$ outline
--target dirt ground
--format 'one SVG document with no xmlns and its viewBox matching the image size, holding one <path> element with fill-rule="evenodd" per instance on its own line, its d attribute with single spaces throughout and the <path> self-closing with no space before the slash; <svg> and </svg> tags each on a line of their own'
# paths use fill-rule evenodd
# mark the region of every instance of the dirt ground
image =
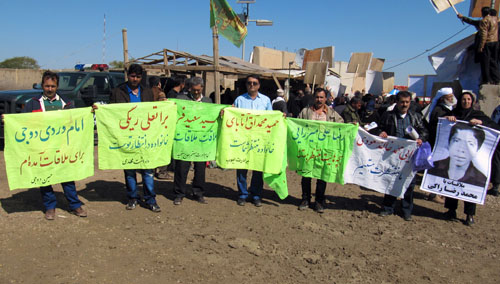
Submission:
<svg viewBox="0 0 500 284">
<path fill-rule="evenodd" d="M 442 220 L 443 206 L 424 199 L 425 193 L 416 190 L 414 220 L 406 223 L 400 216 L 378 217 L 383 195 L 351 185 L 344 186 L 329 184 L 327 190 L 327 208 L 322 215 L 311 210 L 297 211 L 300 198 L 300 177 L 292 172 L 288 172 L 289 197 L 282 202 L 273 191 L 266 187 L 263 194 L 263 206 L 258 208 L 249 203 L 242 207 L 236 204 L 237 195 L 234 170 L 207 169 L 206 206 L 186 198 L 180 206 L 173 206 L 173 182 L 156 181 L 157 200 L 162 209 L 162 213 L 154 213 L 141 207 L 131 211 L 125 210 L 126 196 L 122 171 L 101 171 L 96 168 L 94 176 L 76 183 L 80 198 L 89 214 L 88 218 L 80 218 L 69 214 L 60 186 L 56 186 L 58 201 L 55 221 L 46 221 L 43 214 L 41 198 L 37 189 L 8 191 L 2 153 L 0 163 L 0 204 L 0 283 L 500 283 L 500 220 L 500 198 L 488 196 L 485 206 L 479 206 L 475 226 L 467 227 L 461 222 L 449 222 Z M 458 213 L 464 219 L 462 201 Z"/>
</svg>

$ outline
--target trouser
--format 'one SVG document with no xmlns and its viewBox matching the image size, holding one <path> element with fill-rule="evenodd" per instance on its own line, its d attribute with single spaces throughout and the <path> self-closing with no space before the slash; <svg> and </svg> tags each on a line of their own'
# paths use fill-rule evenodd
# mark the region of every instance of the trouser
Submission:
<svg viewBox="0 0 500 284">
<path fill-rule="evenodd" d="M 253 171 L 252 176 L 250 188 L 250 192 L 254 200 L 261 198 L 261 194 L 263 189 L 263 176 L 262 172 L 257 171 Z M 237 169 L 237 183 L 239 195 L 239 198 L 244 199 L 248 197 L 249 193 L 247 189 L 247 176 L 248 170 L 244 169 Z"/>
<path fill-rule="evenodd" d="M 317 179 L 316 186 L 315 201 L 322 204 L 325 202 L 325 193 L 327 184 L 324 180 Z M 303 176 L 301 181 L 302 191 L 302 200 L 306 200 L 310 201 L 311 199 L 311 188 L 312 178 L 304 177 Z"/>
<path fill-rule="evenodd" d="M 70 210 L 74 210 L 82 206 L 82 204 L 77 195 L 76 187 L 74 181 L 66 182 L 61 184 L 63 189 L 64 195 L 68 201 Z M 57 204 L 56 196 L 53 190 L 52 186 L 47 186 L 45 187 L 40 187 L 40 190 L 44 206 L 46 210 L 56 208 L 56 202 Z"/>
<path fill-rule="evenodd" d="M 138 170 L 124 170 L 125 177 L 127 190 L 127 195 L 129 199 L 139 199 L 137 190 L 137 186 L 136 171 L 140 172 L 142 176 L 143 184 L 143 198 L 147 204 L 155 204 L 156 202 L 155 198 L 156 196 L 154 189 L 154 180 L 153 176 L 154 170 L 152 169 L 142 169 Z"/>
<path fill-rule="evenodd" d="M 411 182 L 404 195 L 404 197 L 401 202 L 402 202 L 402 209 L 404 216 L 409 216 L 412 214 L 413 206 L 413 197 L 414 187 L 416 182 L 416 178 L 414 177 Z M 391 195 L 386 194 L 385 193 L 383 202 L 384 210 L 390 212 L 390 213 L 394 213 L 395 206 L 397 199 L 398 198 Z"/>
<path fill-rule="evenodd" d="M 476 205 L 477 204 L 465 201 L 464 202 L 464 214 L 471 215 L 475 215 L 476 209 Z M 455 211 L 458 207 L 458 199 L 457 199 L 446 197 L 445 202 L 445 208 Z"/>
<path fill-rule="evenodd" d="M 174 179 L 174 193 L 176 197 L 182 198 L 186 196 L 186 182 L 191 163 L 191 162 L 179 160 L 176 160 L 175 172 Z M 192 185 L 193 195 L 199 197 L 203 196 L 205 184 L 205 176 L 206 162 L 193 162 L 194 166 L 194 177 Z"/>
<path fill-rule="evenodd" d="M 491 162 L 491 167 L 492 165 L 491 172 L 491 177 L 490 182 L 492 182 L 494 184 L 500 184 L 500 143 L 499 143 L 496 148 L 494 153 L 493 154 Z"/>
<path fill-rule="evenodd" d="M 487 42 L 485 45 L 480 57 L 481 75 L 482 73 L 481 83 L 486 84 L 488 83 L 497 84 L 499 83 L 500 79 L 497 60 L 498 54 L 498 42 Z"/>
</svg>

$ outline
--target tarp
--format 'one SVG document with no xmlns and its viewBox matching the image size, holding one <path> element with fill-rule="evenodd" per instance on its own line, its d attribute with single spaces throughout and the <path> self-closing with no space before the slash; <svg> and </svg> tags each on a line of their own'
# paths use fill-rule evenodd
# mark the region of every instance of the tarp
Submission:
<svg viewBox="0 0 500 284">
<path fill-rule="evenodd" d="M 4 119 L 5 127 L 5 145 L 4 154 L 8 181 L 10 189 L 37 187 L 84 179 L 94 174 L 94 156 L 93 135 L 94 123 L 91 108 L 81 108 L 68 110 L 15 114 L 6 114 Z"/>
</svg>

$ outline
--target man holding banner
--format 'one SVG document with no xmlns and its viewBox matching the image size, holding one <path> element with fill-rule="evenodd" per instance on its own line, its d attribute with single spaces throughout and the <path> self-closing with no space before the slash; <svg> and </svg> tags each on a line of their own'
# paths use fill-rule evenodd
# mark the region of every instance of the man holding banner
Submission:
<svg viewBox="0 0 500 284">
<path fill-rule="evenodd" d="M 110 99 L 110 103 L 129 103 L 150 102 L 154 102 L 154 96 L 151 89 L 141 86 L 140 84 L 143 72 L 143 68 L 137 64 L 131 64 L 127 73 L 127 82 L 120 84 L 112 92 Z M 126 207 L 127 210 L 133 210 L 137 206 L 139 196 L 137 192 L 137 188 L 136 171 L 139 171 L 142 175 L 144 195 L 143 197 L 149 209 L 155 212 L 160 212 L 161 210 L 157 203 L 155 198 L 156 196 L 154 189 L 154 169 L 150 169 L 130 170 L 126 169 L 124 171 L 127 190 L 127 194 L 129 201 Z"/>
<path fill-rule="evenodd" d="M 249 75 L 246 80 L 247 93 L 243 94 L 236 98 L 234 105 L 236 108 L 240 108 L 258 110 L 268 110 L 272 111 L 272 106 L 269 98 L 258 91 L 260 86 L 260 77 L 257 75 Z M 253 198 L 253 202 L 256 207 L 261 207 L 261 193 L 263 189 L 263 185 L 262 172 L 257 171 L 253 171 L 250 189 Z M 239 197 L 237 204 L 244 207 L 249 194 L 247 188 L 247 174 L 248 170 L 244 169 L 237 169 L 237 184 L 239 193 Z"/>
<path fill-rule="evenodd" d="M 381 118 L 379 125 L 379 127 L 382 131 L 379 136 L 386 139 L 388 135 L 403 138 L 416 140 L 418 147 L 428 138 L 428 131 L 425 126 L 421 115 L 410 110 L 409 109 L 411 101 L 411 93 L 404 91 L 400 91 L 396 96 L 396 107 L 391 111 L 385 112 Z M 405 221 L 412 221 L 411 215 L 413 207 L 413 192 L 415 184 L 415 177 L 406 190 L 402 203 L 403 217 Z M 380 213 L 380 216 L 384 216 L 393 215 L 397 197 L 390 195 L 384 194 L 383 209 Z M 418 136 L 412 135 L 409 129 L 415 130 Z"/>
<path fill-rule="evenodd" d="M 64 99 L 57 94 L 57 90 L 59 82 L 59 78 L 58 74 L 51 71 L 47 71 L 43 73 L 42 80 L 42 84 L 43 94 L 34 98 L 28 102 L 22 112 L 42 112 L 74 108 L 71 102 Z M 64 182 L 61 184 L 64 192 L 64 195 L 69 202 L 70 212 L 80 217 L 87 217 L 87 212 L 82 208 L 82 204 L 77 195 L 75 183 L 73 180 L 69 182 Z M 55 220 L 55 210 L 57 201 L 52 186 L 46 186 L 40 187 L 43 202 L 45 209 L 45 220 Z"/>
<path fill-rule="evenodd" d="M 186 195 L 186 189 L 185 191 L 187 177 L 191 163 L 190 161 L 180 160 L 176 160 L 175 163 L 174 188 L 175 199 L 174 200 L 174 205 L 180 205 L 183 199 Z M 194 176 L 192 188 L 193 188 L 193 196 L 196 201 L 202 204 L 206 204 L 207 202 L 204 198 L 205 177 L 206 161 L 194 161 Z M 187 95 L 183 94 L 179 95 L 177 99 L 187 100 L 197 102 L 212 103 L 211 99 L 202 95 L 204 84 L 203 79 L 199 77 L 192 77 L 188 82 L 189 93 Z"/>
<path fill-rule="evenodd" d="M 304 108 L 300 113 L 298 117 L 300 119 L 304 119 L 321 121 L 338 122 L 343 123 L 344 121 L 342 117 L 334 110 L 326 105 L 326 91 L 322 88 L 316 88 L 314 92 L 314 106 Z M 327 183 L 321 179 L 317 179 L 314 210 L 319 213 L 323 213 L 325 205 L 325 194 Z M 302 193 L 302 200 L 298 208 L 300 210 L 304 210 L 311 206 L 311 186 L 312 178 L 303 176 L 301 181 Z"/>
</svg>

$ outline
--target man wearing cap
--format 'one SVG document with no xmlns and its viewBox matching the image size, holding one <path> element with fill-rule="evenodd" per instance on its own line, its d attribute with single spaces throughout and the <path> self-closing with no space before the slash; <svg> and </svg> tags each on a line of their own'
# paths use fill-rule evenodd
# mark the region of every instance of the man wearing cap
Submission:
<svg viewBox="0 0 500 284">
<path fill-rule="evenodd" d="M 277 97 L 272 102 L 272 109 L 281 111 L 281 112 L 286 114 L 288 113 L 287 108 L 287 104 L 284 98 L 284 90 L 280 89 L 278 89 L 277 92 Z"/>
</svg>

